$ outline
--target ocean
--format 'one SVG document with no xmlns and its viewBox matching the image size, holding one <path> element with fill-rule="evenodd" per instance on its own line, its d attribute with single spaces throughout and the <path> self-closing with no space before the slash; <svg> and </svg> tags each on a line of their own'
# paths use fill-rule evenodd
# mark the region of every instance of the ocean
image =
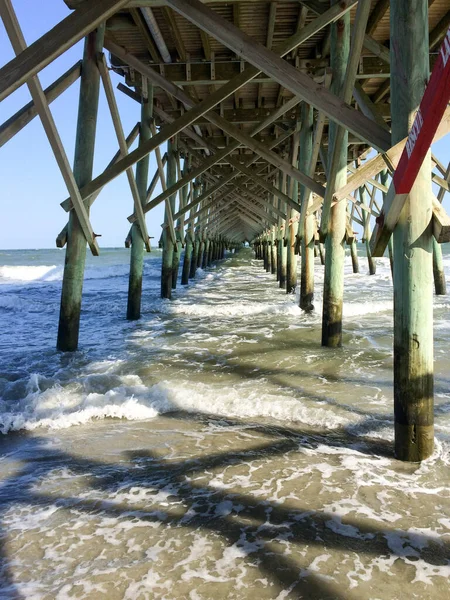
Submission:
<svg viewBox="0 0 450 600">
<path fill-rule="evenodd" d="M 87 256 L 79 351 L 66 354 L 55 351 L 64 250 L 0 250 L 0 598 L 36 600 L 95 599 L 121 600 L 298 599 L 378 600 L 390 598 L 445 599 L 450 594 L 450 297 L 434 297 L 435 377 L 435 453 L 420 465 L 397 462 L 393 456 L 392 337 L 392 285 L 388 258 L 377 259 L 377 274 L 370 277 L 363 247 L 359 247 L 360 274 L 352 274 L 350 255 L 346 257 L 343 349 L 320 347 L 323 268 L 316 258 L 315 311 L 307 315 L 298 308 L 298 295 L 287 295 L 247 248 L 198 273 L 188 287 L 177 286 L 172 301 L 159 299 L 161 254 L 158 248 L 145 257 L 142 318 L 134 323 L 125 320 L 130 252 L 124 249 L 103 249 L 100 257 Z M 444 246 L 445 271 L 450 282 L 450 251 Z"/>
</svg>

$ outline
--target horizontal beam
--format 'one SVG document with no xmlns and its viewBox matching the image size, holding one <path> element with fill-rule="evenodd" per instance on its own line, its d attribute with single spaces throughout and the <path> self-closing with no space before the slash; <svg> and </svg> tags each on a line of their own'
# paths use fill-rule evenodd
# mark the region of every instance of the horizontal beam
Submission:
<svg viewBox="0 0 450 600">
<path fill-rule="evenodd" d="M 231 79 L 242 71 L 242 61 L 237 59 L 210 62 L 206 61 L 199 62 L 195 61 L 171 63 L 151 63 L 152 67 L 157 69 L 163 66 L 165 76 L 176 84 L 184 87 L 216 85 L 222 85 Z M 389 64 L 377 57 L 363 55 L 360 59 L 360 72 L 357 76 L 358 79 L 363 79 L 383 77 L 389 77 Z M 285 61 L 302 73 L 310 75 L 314 79 L 318 79 L 324 68 L 329 68 L 329 59 L 293 59 L 286 57 Z M 128 76 L 128 72 L 122 62 L 113 55 L 111 61 L 112 66 L 119 74 Z M 273 80 L 262 72 L 253 78 L 253 83 L 267 83 Z M 211 79 L 211 68 L 214 68 L 214 80 Z M 247 69 L 249 64 L 246 60 L 244 64 Z M 186 71 L 188 67 L 189 73 L 187 77 Z M 144 60 L 142 54 L 140 58 Z"/>
</svg>

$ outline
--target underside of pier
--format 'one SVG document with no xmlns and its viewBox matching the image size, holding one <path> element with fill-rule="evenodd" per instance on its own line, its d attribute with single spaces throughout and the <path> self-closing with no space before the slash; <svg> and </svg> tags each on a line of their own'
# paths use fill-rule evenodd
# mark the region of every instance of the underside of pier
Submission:
<svg viewBox="0 0 450 600">
<path fill-rule="evenodd" d="M 376 257 L 388 251 L 392 262 L 394 297 L 394 384 L 396 457 L 417 462 L 433 452 L 433 344 L 432 311 L 433 277 L 436 294 L 446 294 L 440 243 L 450 240 L 450 220 L 441 204 L 449 187 L 450 169 L 431 152 L 431 143 L 446 135 L 450 125 L 449 106 L 432 119 L 433 132 L 425 148 L 410 188 L 402 195 L 394 181 L 397 167 L 420 133 L 416 118 L 433 68 L 445 68 L 450 54 L 450 13 L 448 0 L 227 0 L 65 0 L 72 14 L 27 48 L 11 0 L 0 0 L 0 14 L 17 57 L 0 69 L 0 100 L 26 83 L 33 99 L 0 127 L 0 146 L 4 144 L 36 116 L 40 117 L 67 187 L 68 197 L 61 204 L 69 220 L 57 237 L 57 246 L 66 248 L 57 348 L 62 351 L 76 350 L 78 343 L 86 246 L 96 255 L 99 249 L 88 211 L 104 187 L 126 171 L 132 198 L 125 245 L 131 250 L 127 319 L 140 318 L 144 253 L 151 250 L 145 216 L 164 202 L 165 216 L 159 243 L 162 248 L 161 297 L 170 299 L 178 281 L 187 286 L 198 271 L 248 243 L 287 294 L 300 288 L 300 308 L 314 311 L 314 255 L 319 252 L 324 270 L 322 346 L 339 347 L 342 343 L 342 318 L 345 254 L 347 246 L 357 272 L 356 237 L 365 242 L 370 275 L 376 272 Z M 71 167 L 48 105 L 81 77 L 75 156 Z M 117 137 L 117 151 L 104 171 L 94 177 L 93 168 L 99 93 L 104 89 Z M 82 38 L 85 42 L 83 59 L 45 91 L 40 85 L 38 72 Z M 124 93 L 140 105 L 140 120 L 131 132 L 123 130 L 116 97 Z M 110 70 L 124 78 L 114 91 Z M 149 156 L 155 154 L 157 171 L 149 174 Z M 450 77 L 447 71 L 444 87 L 449 90 Z M 137 149 L 129 149 L 139 135 Z M 302 275 L 297 283 L 297 261 Z"/>
</svg>

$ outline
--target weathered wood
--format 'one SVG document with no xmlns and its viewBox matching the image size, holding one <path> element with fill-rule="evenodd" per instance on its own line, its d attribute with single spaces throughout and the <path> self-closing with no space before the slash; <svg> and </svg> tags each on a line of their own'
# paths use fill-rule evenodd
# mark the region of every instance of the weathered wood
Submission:
<svg viewBox="0 0 450 600">
<path fill-rule="evenodd" d="M 379 21 L 383 18 L 389 7 L 390 0 L 378 0 L 374 8 L 371 13 L 367 23 L 366 33 L 370 35 L 374 32 L 377 26 Z"/>
<path fill-rule="evenodd" d="M 0 127 L 0 147 L 12 138 L 37 116 L 38 113 L 33 101 L 31 101 L 6 121 Z M 53 83 L 44 90 L 45 97 L 48 104 L 52 102 L 71 86 L 81 75 L 81 61 L 79 61 L 68 70 Z"/>
<path fill-rule="evenodd" d="M 430 145 L 444 113 L 448 108 L 450 76 L 450 65 L 446 48 L 447 38 L 437 57 L 430 80 L 429 80 L 414 119 L 406 145 L 395 171 L 382 211 L 383 219 L 378 220 L 373 237 L 372 252 L 377 255 L 382 255 L 386 246 L 388 237 L 393 230 L 424 159 L 429 151 Z M 433 174 L 432 180 L 445 187 L 446 182 Z M 450 29 L 447 37 L 450 37 Z"/>
<path fill-rule="evenodd" d="M 347 184 L 335 192 L 333 196 L 333 202 L 345 199 L 354 191 L 371 178 L 382 171 L 388 165 L 391 170 L 395 170 L 408 138 L 405 138 L 393 146 L 384 154 L 378 154 L 356 170 L 356 172 L 348 178 Z M 443 118 L 433 139 L 433 143 L 438 141 L 450 132 L 450 106 L 446 111 Z M 311 209 L 314 213 L 320 207 L 322 203 L 322 198 L 316 198 Z"/>
<path fill-rule="evenodd" d="M 323 299 L 322 328 L 322 346 L 337 347 L 342 345 L 343 278 L 345 253 L 344 244 L 346 221 L 346 207 L 344 202 L 340 202 L 331 207 L 328 229 L 325 246 L 326 251 Z M 332 90 L 337 94 L 341 94 L 343 88 L 350 47 L 350 15 L 346 15 L 331 26 L 331 64 L 333 71 Z M 336 172 L 335 187 L 340 188 L 345 184 L 347 173 L 347 132 L 345 132 L 340 149 L 340 154 L 335 157 L 336 163 Z M 332 147 L 334 141 L 334 136 L 339 128 L 336 124 L 330 123 L 330 142 Z"/>
<path fill-rule="evenodd" d="M 317 116 L 314 132 L 314 136 L 311 153 L 311 159 L 309 164 L 308 173 L 312 177 L 315 173 L 321 147 L 324 127 L 325 123 L 325 113 L 319 112 Z M 313 197 L 312 190 L 308 188 L 308 194 L 302 195 L 302 202 L 298 229 L 300 238 L 303 236 L 305 220 L 307 216 L 309 207 L 312 205 L 312 199 Z M 325 77 L 324 85 L 327 87 L 331 84 L 331 73 L 327 73 Z M 308 236 L 311 231 L 311 221 L 308 227 Z M 303 188 L 301 186 L 301 195 Z M 312 215 L 315 211 L 311 211 Z"/>
<path fill-rule="evenodd" d="M 159 63 L 161 59 L 160 55 L 156 47 L 147 25 L 140 10 L 135 8 L 130 8 L 130 14 L 140 33 L 144 40 L 148 50 L 152 58 L 153 62 Z"/>
<path fill-rule="evenodd" d="M 357 249 L 357 245 L 356 238 L 353 238 L 353 239 L 350 244 L 351 257 L 352 263 L 352 269 L 354 274 L 360 273 L 359 272 L 359 265 Z"/>
<path fill-rule="evenodd" d="M 284 235 L 286 227 L 286 220 L 280 219 L 279 222 L 279 228 L 280 236 L 278 242 L 279 249 L 278 250 L 279 279 L 279 288 L 286 288 L 287 266 L 287 247 L 284 241 Z M 285 194 L 286 190 L 287 180 L 286 173 L 280 171 L 279 176 L 279 183 L 281 191 Z M 278 208 L 286 210 L 286 206 L 280 198 Z"/>
<path fill-rule="evenodd" d="M 334 95 L 316 84 L 306 75 L 300 72 L 280 58 L 273 52 L 261 45 L 197 0 L 167 0 L 168 4 L 179 13 L 231 49 L 237 51 L 239 55 L 258 68 L 262 69 L 276 81 L 307 102 L 324 112 L 332 119 L 374 147 L 386 152 L 390 145 L 390 139 L 385 131 L 361 113 L 353 109 Z"/>
<path fill-rule="evenodd" d="M 169 299 L 172 297 L 173 269 L 173 256 L 175 243 L 171 237 L 169 227 L 169 223 L 173 223 L 173 214 L 175 207 L 175 195 L 172 195 L 166 205 L 162 238 L 162 246 L 163 250 L 162 257 L 161 290 L 161 297 Z M 167 147 L 168 160 L 167 161 L 167 183 L 168 187 L 173 185 L 177 177 L 176 160 L 176 140 L 169 140 Z"/>
<path fill-rule="evenodd" d="M 367 1 L 358 3 L 355 21 L 352 31 L 351 46 L 344 79 L 341 89 L 340 97 L 344 103 L 349 104 L 351 100 L 357 72 L 359 64 L 359 59 L 363 44 L 364 35 L 371 5 Z M 328 158 L 327 186 L 322 209 L 320 232 L 321 239 L 324 240 L 328 232 L 329 220 L 333 195 L 336 188 L 335 182 L 338 172 L 342 165 L 341 160 L 342 150 L 343 146 L 347 152 L 348 136 L 348 132 L 343 127 L 339 126 L 335 131 L 332 144 Z M 370 121 L 376 123 L 371 118 Z M 380 129 L 385 131 L 384 127 Z"/>
<path fill-rule="evenodd" d="M 433 275 L 436 295 L 446 295 L 447 292 L 446 287 L 446 282 L 441 248 L 434 235 L 433 240 Z"/>
<path fill-rule="evenodd" d="M 394 252 L 394 401 L 395 423 L 395 453 L 398 459 L 408 461 L 420 461 L 431 455 L 433 447 L 433 353 L 432 250 L 430 158 L 428 154 L 401 213 L 393 234 Z M 428 28 L 428 0 L 391 0 L 391 90 L 392 140 L 395 144 L 408 135 L 416 110 L 420 103 L 429 74 L 428 36 L 424 35 Z"/>
<path fill-rule="evenodd" d="M 432 210 L 433 214 L 432 223 L 433 235 L 438 244 L 444 243 L 450 241 L 450 218 L 444 209 L 441 204 L 433 194 L 432 196 Z"/>
<path fill-rule="evenodd" d="M 270 163 L 286 172 L 290 176 L 301 182 L 306 184 L 317 194 L 324 196 L 325 189 L 313 179 L 299 171 L 288 162 L 272 151 L 264 144 L 256 140 L 242 130 L 228 122 L 214 111 L 206 112 L 212 107 L 233 93 L 233 90 L 240 87 L 250 80 L 254 69 L 248 68 L 208 97 L 202 102 L 198 104 L 187 94 L 183 90 L 137 59 L 115 43 L 108 41 L 105 45 L 109 50 L 118 56 L 125 62 L 131 65 L 152 81 L 191 109 L 178 119 L 164 129 L 169 131 L 170 135 L 174 135 L 173 128 L 177 132 L 183 129 L 194 120 L 192 116 L 205 114 L 206 118 L 213 124 L 227 133 L 238 141 L 251 149 Z M 178 128 L 174 127 L 178 122 Z"/>
<path fill-rule="evenodd" d="M 275 225 L 271 230 L 271 271 L 272 275 L 276 275 L 277 273 L 277 228 Z"/>
<path fill-rule="evenodd" d="M 125 141 L 126 141 L 127 149 L 133 144 L 139 133 L 140 129 L 140 122 L 138 122 L 133 128 L 130 132 Z M 68 224 L 67 224 L 58 235 L 56 239 L 56 247 L 60 248 L 64 247 L 67 242 L 67 238 Z M 101 188 L 89 197 L 88 202 L 89 208 L 101 192 L 103 188 Z M 106 168 L 108 168 L 116 162 L 118 161 L 121 156 L 121 153 L 119 149 L 114 156 L 108 164 Z"/>
<path fill-rule="evenodd" d="M 208 157 L 199 167 L 195 168 L 189 173 L 176 183 L 173 189 L 169 189 L 158 196 L 153 200 L 147 204 L 144 210 L 146 212 L 157 206 L 161 202 L 171 193 L 175 193 L 190 181 L 202 174 L 223 158 L 227 156 L 239 146 L 239 142 L 235 141 L 230 143 L 226 148 L 218 151 L 213 155 Z M 197 203 L 201 201 L 219 189 L 234 178 L 237 174 L 231 174 L 220 181 L 208 191 L 203 194 L 193 202 L 182 209 L 186 212 Z M 250 136 L 256 135 L 261 129 L 272 123 L 281 110 L 276 110 L 263 121 L 255 126 L 249 133 Z M 258 172 L 254 173 L 249 167 L 255 159 L 254 157 L 249 159 L 243 164 L 233 159 L 233 164 L 238 170 L 247 174 L 252 177 L 257 176 Z M 274 186 L 267 188 L 268 184 L 264 182 L 267 190 L 274 192 Z M 214 149 L 213 145 L 208 143 L 208 148 Z M 286 201 L 292 201 L 284 194 Z M 129 220 L 133 220 L 134 216 L 130 214 Z M 281 190 L 276 190 L 276 194 L 281 194 Z M 275 141 L 272 147 L 275 147 L 276 143 Z M 179 217 L 178 213 L 175 218 Z"/>
<path fill-rule="evenodd" d="M 315 218 L 313 214 L 306 216 L 306 204 L 310 201 L 311 195 L 309 188 L 301 186 L 300 190 L 303 219 L 300 218 L 299 228 L 303 226 L 303 230 L 298 232 L 301 234 L 301 271 L 300 300 L 299 302 L 300 308 L 307 312 L 311 312 L 314 308 L 313 302 L 314 296 L 314 256 L 315 234 Z M 321 136 L 321 126 L 316 124 L 314 143 L 313 142 L 313 108 L 305 103 L 302 106 L 302 128 L 300 134 L 299 168 L 305 172 L 310 173 L 312 168 L 312 164 L 316 162 L 320 144 L 316 144 L 318 137 Z"/>
<path fill-rule="evenodd" d="M 104 54 L 102 54 L 97 58 L 98 66 L 115 131 L 121 153 L 121 157 L 125 157 L 128 153 L 128 149 L 115 97 Z M 129 167 L 126 171 L 128 181 L 134 203 L 134 207 L 143 240 L 147 251 L 150 252 L 150 247 L 149 238 L 142 206 L 145 201 L 145 196 L 138 189 L 132 167 Z M 141 140 L 144 141 L 142 138 L 142 130 L 148 127 L 148 122 L 144 122 L 141 117 Z M 145 157 L 147 164 L 145 172 L 145 187 L 147 187 L 148 169 L 148 158 Z M 146 140 L 150 137 L 151 136 L 146 136 Z M 151 115 L 146 118 L 151 119 Z"/>
<path fill-rule="evenodd" d="M 285 242 L 287 245 L 287 267 L 286 294 L 294 293 L 297 285 L 297 256 L 295 251 L 298 223 L 300 212 L 300 204 L 298 204 L 298 182 L 290 177 L 288 189 L 288 197 L 295 200 L 298 209 L 291 208 L 286 210 L 289 218 L 286 222 L 287 229 L 285 232 Z M 294 167 L 298 165 L 299 143 L 300 132 L 297 132 L 292 139 L 290 155 L 291 163 Z"/>
<path fill-rule="evenodd" d="M 201 268 L 204 270 L 208 267 L 208 259 L 209 253 L 210 241 L 208 237 L 205 240 L 205 246 Z"/>
<path fill-rule="evenodd" d="M 31 95 L 41 120 L 43 127 L 64 180 L 73 202 L 74 208 L 80 224 L 81 229 L 93 254 L 98 256 L 99 250 L 95 235 L 89 220 L 89 216 L 83 204 L 78 187 L 53 118 L 37 75 L 33 76 L 27 83 Z M 20 55 L 27 46 L 10 0 L 1 0 L 0 5 L 0 15 L 16 55 Z"/>
<path fill-rule="evenodd" d="M 376 264 L 372 256 L 370 249 L 370 238 L 371 234 L 370 225 L 370 214 L 363 210 L 361 212 L 362 217 L 363 229 L 363 235 L 364 241 L 366 248 L 369 270 L 369 274 L 372 275 L 376 274 Z M 359 189 L 361 203 L 366 204 L 367 190 L 365 186 L 361 186 Z M 369 205 L 369 209 L 371 210 L 375 194 L 375 188 L 373 188 L 372 198 Z"/>
<path fill-rule="evenodd" d="M 142 284 L 143 276 L 145 235 L 138 223 L 133 223 L 131 227 L 131 242 L 130 265 L 126 316 L 128 320 L 136 320 L 140 318 L 141 314 Z M 143 144 L 151 137 L 150 122 L 153 116 L 153 86 L 148 84 L 147 93 L 147 101 L 143 100 L 141 106 L 141 123 L 139 145 Z M 149 165 L 149 157 L 148 155 L 137 163 L 135 184 L 139 202 L 141 209 L 145 202 L 147 189 Z"/>
<path fill-rule="evenodd" d="M 97 0 L 95 3 L 87 2 L 28 47 L 23 46 L 16 57 L 0 69 L 0 101 L 6 97 L 85 36 L 126 4 L 128 0 Z M 11 0 L 2 0 L 1 5 L 2 18 L 5 24 L 6 14 L 6 8 Z"/>
<path fill-rule="evenodd" d="M 100 78 L 96 62 L 96 54 L 102 50 L 104 28 L 100 27 L 98 31 L 89 34 L 85 41 L 81 79 L 74 161 L 74 175 L 77 185 L 81 186 L 87 183 L 92 177 L 99 94 Z M 78 345 L 84 270 L 86 254 L 86 240 L 76 213 L 72 211 L 69 216 L 67 235 L 67 242 L 62 287 L 57 343 L 57 349 L 63 351 L 75 351 Z"/>
</svg>

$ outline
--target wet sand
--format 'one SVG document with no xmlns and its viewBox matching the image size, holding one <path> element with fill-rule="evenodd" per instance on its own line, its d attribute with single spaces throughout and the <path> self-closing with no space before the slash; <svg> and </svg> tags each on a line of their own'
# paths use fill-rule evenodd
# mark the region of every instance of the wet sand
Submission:
<svg viewBox="0 0 450 600">
<path fill-rule="evenodd" d="M 390 445 L 379 439 L 358 439 L 338 430 L 331 432 L 309 427 L 287 427 L 261 420 L 218 419 L 212 416 L 173 413 L 140 423 L 107 420 L 57 432 L 18 433 L 2 439 L 1 487 L 3 576 L 2 598 L 62 599 L 67 598 L 149 599 L 153 598 L 203 600 L 214 598 L 252 599 L 313 598 L 321 599 L 448 598 L 450 569 L 450 501 L 448 487 L 442 486 L 447 473 L 438 457 L 419 466 L 402 464 L 390 457 Z"/>
</svg>

